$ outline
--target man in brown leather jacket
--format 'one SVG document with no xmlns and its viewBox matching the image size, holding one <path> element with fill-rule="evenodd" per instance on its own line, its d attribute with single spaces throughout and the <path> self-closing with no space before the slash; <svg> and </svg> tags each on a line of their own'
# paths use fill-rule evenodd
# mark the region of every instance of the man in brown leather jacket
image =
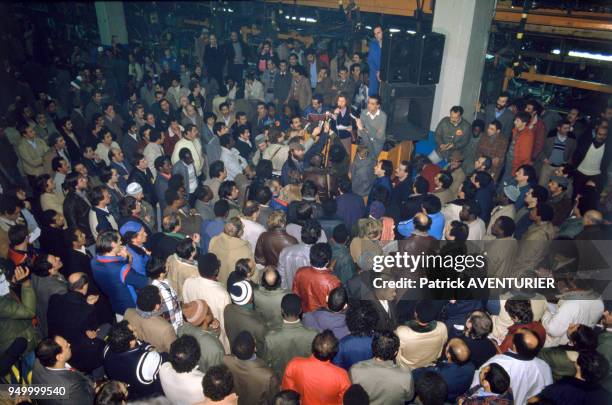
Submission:
<svg viewBox="0 0 612 405">
<path fill-rule="evenodd" d="M 412 234 L 404 240 L 399 242 L 399 251 L 406 252 L 411 255 L 432 254 L 436 252 L 439 246 L 439 242 L 434 238 L 428 234 L 432 221 L 426 214 L 420 212 L 415 215 L 413 220 L 414 224 L 414 230 Z"/>
<path fill-rule="evenodd" d="M 323 167 L 323 155 L 317 154 L 312 156 L 309 162 L 310 166 L 304 170 L 303 177 L 304 181 L 311 180 L 316 185 L 320 201 L 324 201 L 332 197 L 332 193 L 337 190 L 336 178 L 330 173 L 330 170 Z"/>
<path fill-rule="evenodd" d="M 282 211 L 278 210 L 271 213 L 267 222 L 267 231 L 261 234 L 257 242 L 255 249 L 255 259 L 256 263 L 266 266 L 277 266 L 280 254 L 283 249 L 288 246 L 297 244 L 298 242 L 294 237 L 290 235 L 285 231 L 286 223 L 286 214 Z"/>
</svg>

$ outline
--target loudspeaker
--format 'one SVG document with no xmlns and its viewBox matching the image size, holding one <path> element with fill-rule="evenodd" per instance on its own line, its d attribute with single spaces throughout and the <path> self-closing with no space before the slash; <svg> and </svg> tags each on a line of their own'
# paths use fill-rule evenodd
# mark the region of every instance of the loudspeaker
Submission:
<svg viewBox="0 0 612 405">
<path fill-rule="evenodd" d="M 391 83 L 409 83 L 421 85 L 438 84 L 440 72 L 444 49 L 445 35 L 433 32 L 423 33 L 406 33 L 402 32 L 394 33 L 386 31 L 383 40 L 381 60 L 381 80 Z"/>
<path fill-rule="evenodd" d="M 387 133 L 393 135 L 393 138 L 398 141 L 411 140 L 420 140 L 427 139 L 432 112 L 435 93 L 435 85 L 416 85 L 405 83 L 392 83 L 394 84 L 382 83 L 380 90 L 382 106 L 387 115 Z"/>
</svg>

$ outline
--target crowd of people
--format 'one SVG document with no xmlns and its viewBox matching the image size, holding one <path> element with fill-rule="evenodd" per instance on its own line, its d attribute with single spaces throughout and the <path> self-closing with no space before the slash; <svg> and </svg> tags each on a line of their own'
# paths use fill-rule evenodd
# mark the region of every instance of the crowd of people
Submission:
<svg viewBox="0 0 612 405">
<path fill-rule="evenodd" d="M 609 240 L 612 203 L 607 180 L 612 144 L 608 136 L 612 107 L 589 119 L 576 106 L 563 117 L 534 100 L 500 94 L 495 103 L 484 106 L 470 124 L 458 105 L 436 126 L 434 151 L 396 164 L 381 157 L 387 152 L 386 115 L 378 94 L 382 28 L 376 27 L 368 56 L 339 47 L 334 57 L 289 39 L 278 44 L 266 41 L 255 50 L 232 31 L 226 42 L 205 31 L 196 40 L 194 61 L 183 61 L 166 48 L 161 59 L 115 42 L 92 53 L 47 41 L 39 74 L 51 80 L 26 82 L 21 74 L 11 87 L 14 98 L 0 126 L 0 258 L 0 377 L 8 383 L 65 386 L 67 397 L 40 401 L 49 404 L 169 403 L 174 404 L 433 404 L 609 404 L 612 390 L 612 315 L 601 291 L 581 275 L 575 249 L 558 248 L 574 241 Z M 502 278 L 533 274 L 556 278 L 554 295 L 530 289 L 493 293 L 486 299 L 446 290 L 441 297 L 427 291 L 373 286 L 374 277 L 391 282 L 406 275 L 398 269 L 372 272 L 374 257 L 396 252 L 465 255 L 474 241 L 487 249 L 487 275 Z M 7 65 L 7 72 L 21 72 L 23 65 Z M 36 63 L 26 60 L 30 74 Z"/>
</svg>

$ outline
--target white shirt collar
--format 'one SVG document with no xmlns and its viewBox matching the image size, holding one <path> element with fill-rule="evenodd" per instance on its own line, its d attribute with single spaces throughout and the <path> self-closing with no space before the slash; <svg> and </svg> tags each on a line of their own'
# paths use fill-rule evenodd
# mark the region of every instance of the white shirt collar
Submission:
<svg viewBox="0 0 612 405">
<path fill-rule="evenodd" d="M 389 313 L 389 302 L 386 300 L 379 300 L 380 303 L 386 312 Z"/>
<path fill-rule="evenodd" d="M 380 115 L 380 110 L 379 108 L 375 114 L 371 114 L 368 110 L 367 113 L 367 115 L 371 118 L 369 119 L 374 119 L 376 117 Z"/>
</svg>

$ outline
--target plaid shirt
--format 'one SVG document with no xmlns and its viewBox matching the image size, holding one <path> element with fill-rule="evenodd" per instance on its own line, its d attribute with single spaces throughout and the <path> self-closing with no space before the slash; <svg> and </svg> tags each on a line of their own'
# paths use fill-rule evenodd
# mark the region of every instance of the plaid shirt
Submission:
<svg viewBox="0 0 612 405">
<path fill-rule="evenodd" d="M 153 280 L 152 285 L 155 285 L 159 289 L 162 299 L 162 305 L 161 307 L 162 317 L 170 322 L 175 330 L 176 331 L 183 323 L 183 317 L 177 294 L 166 281 L 157 280 Z"/>
</svg>

